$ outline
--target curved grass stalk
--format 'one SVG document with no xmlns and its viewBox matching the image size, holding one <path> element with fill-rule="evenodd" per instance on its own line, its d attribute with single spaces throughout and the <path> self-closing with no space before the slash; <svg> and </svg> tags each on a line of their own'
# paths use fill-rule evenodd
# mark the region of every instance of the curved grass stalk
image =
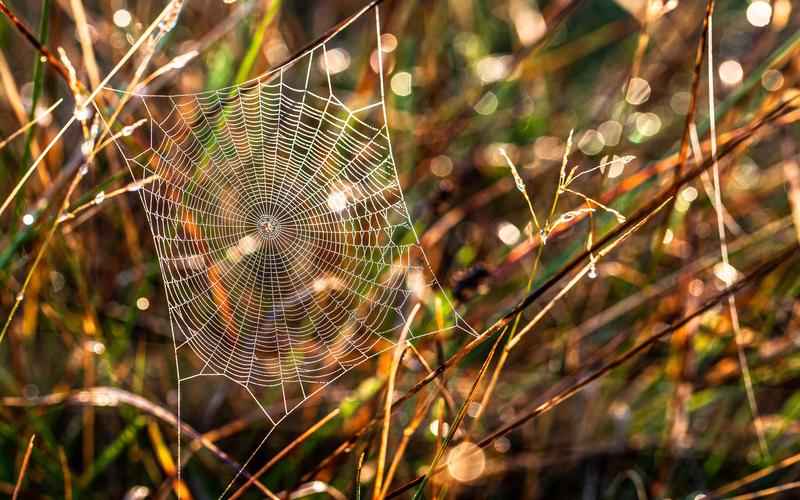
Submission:
<svg viewBox="0 0 800 500">
<path fill-rule="evenodd" d="M 722 261 L 727 270 L 732 269 L 729 258 L 720 181 L 719 163 L 717 155 L 717 138 L 715 105 L 713 42 L 713 12 L 708 14 L 707 25 L 708 73 L 708 94 L 710 126 L 710 139 L 714 196 L 714 204 Z M 737 350 L 737 354 L 748 401 L 753 419 L 754 426 L 763 456 L 769 456 L 769 450 L 761 423 L 759 410 L 754 391 L 752 379 L 746 355 L 744 351 L 744 345 L 735 296 L 730 294 L 727 301 Z M 726 272 L 724 276 L 726 286 L 731 287 L 735 274 Z M 713 11 L 713 0 L 710 7 Z"/>
</svg>

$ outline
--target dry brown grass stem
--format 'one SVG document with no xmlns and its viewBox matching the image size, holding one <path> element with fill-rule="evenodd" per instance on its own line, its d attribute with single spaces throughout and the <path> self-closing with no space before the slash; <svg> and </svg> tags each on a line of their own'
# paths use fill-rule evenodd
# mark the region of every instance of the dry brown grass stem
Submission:
<svg viewBox="0 0 800 500">
<path fill-rule="evenodd" d="M 45 253 L 59 225 L 57 221 L 63 213 L 69 204 L 69 200 L 77 187 L 81 179 L 85 174 L 85 168 L 81 167 L 75 175 L 67 190 L 66 194 L 57 213 L 55 220 L 51 225 L 44 238 L 36 255 L 16 296 L 14 302 L 5 322 L 2 331 L 0 331 L 0 342 L 1 344 L 12 322 L 16 312 L 24 299 L 25 292 L 30 284 L 35 272 Z M 71 124 L 75 117 L 68 123 Z"/>
<path fill-rule="evenodd" d="M 637 44 L 630 73 L 629 81 L 639 76 L 643 59 L 651 38 L 650 32 L 651 24 L 655 17 L 655 13 L 653 7 L 653 0 L 646 0 L 640 5 L 644 11 L 639 18 L 642 24 L 637 40 Z"/>
<path fill-rule="evenodd" d="M 5 93 L 6 99 L 14 114 L 18 122 L 21 126 L 25 125 L 29 120 L 29 115 L 23 102 L 21 94 L 14 77 L 11 69 L 2 50 L 0 50 L 0 82 Z M 41 149 L 35 135 L 30 134 L 30 153 L 35 157 L 39 156 Z M 38 169 L 38 175 L 43 185 L 48 185 L 51 181 L 50 177 L 46 169 Z"/>
<path fill-rule="evenodd" d="M 22 462 L 16 483 L 14 489 L 12 496 L 12 500 L 16 500 L 20 494 L 27 470 L 35 439 L 35 434 L 32 434 L 29 440 Z"/>
<path fill-rule="evenodd" d="M 662 296 L 677 284 L 681 274 L 696 274 L 711 267 L 719 261 L 719 252 L 710 252 L 694 260 L 675 272 L 661 279 L 657 282 L 620 301 L 565 333 L 564 338 L 572 339 L 568 345 L 571 346 L 583 340 L 593 332 L 607 325 L 616 319 L 640 306 L 650 300 Z M 747 247 L 762 243 L 770 238 L 774 238 L 791 227 L 792 223 L 789 216 L 770 223 L 753 233 L 742 236 L 729 244 L 729 251 L 737 252 Z"/>
<path fill-rule="evenodd" d="M 685 120 L 679 147 L 677 162 L 673 174 L 673 178 L 679 178 L 682 174 L 689 155 L 690 147 L 690 133 L 695 121 L 697 111 L 700 82 L 702 75 L 702 68 L 706 46 L 709 34 L 709 24 L 714 8 L 714 0 L 707 0 L 700 37 L 695 50 L 695 57 L 690 90 L 690 101 Z M 660 249 L 674 208 L 674 199 L 670 204 L 659 231 L 655 237 L 656 248 Z"/>
<path fill-rule="evenodd" d="M 733 492 L 748 484 L 752 483 L 769 475 L 776 471 L 786 468 L 800 462 L 800 453 L 795 454 L 783 459 L 776 463 L 767 467 L 761 469 L 738 480 L 732 482 L 714 490 L 710 496 L 713 498 L 729 496 Z"/>
<path fill-rule="evenodd" d="M 476 444 L 483 449 L 496 440 L 527 422 L 553 409 L 579 392 L 584 388 L 626 362 L 644 352 L 696 318 L 716 307 L 730 295 L 737 293 L 746 287 L 757 283 L 782 265 L 787 264 L 799 255 L 800 245 L 794 244 L 770 258 L 733 284 L 709 299 L 692 313 L 651 335 L 601 367 L 586 374 L 577 377 L 577 380 L 546 401 L 523 413 L 508 424 L 491 433 Z M 389 493 L 388 498 L 396 497 L 423 481 L 426 476 L 420 476 Z"/>
<path fill-rule="evenodd" d="M 420 380 L 403 395 L 397 399 L 392 407 L 393 410 L 416 394 L 422 389 L 453 366 L 461 362 L 465 357 L 511 322 L 517 315 L 554 287 L 566 276 L 573 272 L 592 252 L 596 252 L 632 226 L 647 218 L 684 185 L 698 177 L 702 173 L 711 167 L 711 162 L 707 160 L 695 168 L 686 173 L 626 219 L 626 222 L 617 226 L 593 244 L 592 248 L 576 256 L 535 290 L 524 297 L 519 303 L 504 314 L 477 337 L 465 345 L 432 372 Z M 718 158 L 722 158 L 736 150 L 739 146 L 748 142 L 753 135 L 764 127 L 777 122 L 779 118 L 791 111 L 791 107 L 800 97 L 795 97 L 766 111 L 747 126 L 742 128 L 728 140 L 720 150 Z M 363 426 L 359 429 L 319 463 L 313 470 L 303 476 L 302 480 L 306 481 L 331 464 L 337 457 L 350 451 L 354 443 L 367 433 L 382 415 L 380 415 Z M 391 498 L 398 490 L 394 490 L 387 497 Z"/>
<path fill-rule="evenodd" d="M 69 72 L 65 65 L 43 44 L 38 39 L 31 29 L 11 11 L 4 1 L 0 0 L 0 12 L 6 16 L 17 31 L 19 31 L 23 36 L 41 55 L 47 64 L 55 70 L 64 80 L 69 86 L 70 78 Z"/>
<path fill-rule="evenodd" d="M 321 46 L 331 40 L 354 22 L 370 11 L 380 6 L 386 0 L 371 0 L 371 1 L 349 16 L 332 27 L 326 32 L 297 51 L 281 63 L 269 70 L 269 73 L 279 74 L 276 70 L 286 67 L 306 55 L 311 51 Z"/>
<path fill-rule="evenodd" d="M 433 402 L 436 400 L 435 393 L 431 393 L 425 398 L 419 400 L 413 417 L 409 423 L 403 430 L 401 439 L 395 452 L 390 466 L 387 472 L 381 497 L 385 497 L 388 493 L 391 484 L 401 461 L 404 455 L 411 438 L 422 423 L 427 415 Z"/>
<path fill-rule="evenodd" d="M 401 361 L 407 349 L 407 342 L 406 340 L 412 324 L 422 304 L 416 303 L 411 311 L 403 327 L 398 341 L 393 353 L 387 384 L 383 415 L 384 415 L 375 478 L 373 499 L 377 500 L 381 500 L 383 491 L 384 471 L 386 463 L 386 456 L 388 449 L 389 434 L 391 423 L 392 406 L 394 398 L 396 379 L 398 374 Z"/>
<path fill-rule="evenodd" d="M 695 121 L 697 110 L 698 97 L 702 72 L 702 68 L 709 32 L 709 25 L 711 17 L 713 13 L 715 0 L 707 0 L 701 35 L 700 39 L 696 48 L 693 73 L 690 94 L 690 102 L 685 122 L 681 139 L 678 160 L 675 176 L 680 176 L 684 165 L 688 158 L 690 143 L 690 130 L 692 125 Z"/>
<path fill-rule="evenodd" d="M 173 0 L 166 5 L 159 15 L 151 23 L 146 30 L 142 33 L 134 44 L 130 47 L 126 53 L 86 99 L 81 105 L 92 103 L 99 93 L 139 49 L 146 42 L 150 40 L 150 35 L 154 33 L 161 23 L 171 16 L 175 16 L 174 7 L 175 1 Z"/>
<path fill-rule="evenodd" d="M 488 405 L 500 375 L 513 349 L 527 332 L 532 330 L 538 322 L 542 320 L 555 305 L 563 297 L 587 274 L 594 270 L 598 260 L 608 254 L 619 244 L 627 238 L 650 218 L 642 220 L 638 225 L 632 226 L 628 232 L 624 233 L 617 239 L 612 241 L 605 247 L 592 251 L 591 238 L 587 241 L 587 251 L 589 251 L 589 260 L 579 272 L 542 308 L 537 313 L 520 332 L 516 332 L 521 318 L 521 313 L 515 318 L 509 339 L 502 352 L 480 404 L 478 413 L 475 417 L 476 422 Z M 533 270 L 530 275 L 528 283 L 528 292 L 538 269 L 538 265 L 541 258 L 544 244 L 539 247 Z M 665 202 L 655 210 L 652 215 L 658 212 L 669 201 Z M 555 209 L 557 202 L 557 198 L 552 207 Z M 582 196 L 579 192 L 573 192 Z M 564 189 L 568 192 L 574 191 Z M 612 208 L 608 210 L 615 212 Z"/>
<path fill-rule="evenodd" d="M 434 379 L 437 389 L 441 394 L 450 411 L 454 412 L 457 411 L 453 395 L 443 382 L 443 381 L 438 378 Z M 425 370 L 427 374 L 431 374 L 433 370 L 430 365 L 414 344 L 409 343 L 408 345 L 410 351 L 420 363 Z"/>
<path fill-rule="evenodd" d="M 635 172 L 617 185 L 604 193 L 600 198 L 604 204 L 609 204 L 623 195 L 633 192 L 662 173 L 667 173 L 676 168 L 678 158 L 677 153 L 648 165 Z M 720 140 L 726 155 L 753 142 L 761 134 L 771 133 L 774 129 L 766 127 L 760 128 L 767 123 L 760 123 L 756 125 L 750 123 L 735 130 L 720 135 Z M 504 263 L 494 270 L 495 279 L 502 279 L 508 276 L 512 268 L 517 265 L 534 250 L 542 244 L 542 238 L 536 238 L 532 241 L 525 240 L 517 245 L 508 255 Z M 784 122 L 783 117 L 789 118 L 793 113 L 782 104 L 779 116 L 772 116 L 777 108 L 773 108 L 763 113 L 762 117 L 769 115 L 767 122 L 782 126 L 789 124 Z M 577 213 L 575 217 L 562 223 L 552 231 L 552 235 L 559 235 L 566 232 L 582 221 L 589 214 Z M 458 207 L 450 212 L 459 212 L 459 217 L 463 218 L 466 214 Z M 700 158 L 698 162 L 706 169 L 711 165 Z M 509 191 L 509 186 L 504 186 L 503 193 L 494 193 L 495 197 Z M 502 180 L 495 183 L 498 187 Z M 796 101 L 797 97 L 791 100 Z"/>
<path fill-rule="evenodd" d="M 279 498 L 283 499 L 288 498 L 292 500 L 304 498 L 317 495 L 321 493 L 325 493 L 335 500 L 347 500 L 347 497 L 341 491 L 329 484 L 323 481 L 316 480 L 311 482 L 300 485 L 295 491 L 288 495 L 288 497 L 281 492 L 281 496 Z"/>
<path fill-rule="evenodd" d="M 493 336 L 493 332 L 486 332 L 478 337 L 473 339 L 435 369 L 420 380 L 404 394 L 395 400 L 391 407 L 392 412 L 413 397 L 426 386 L 444 374 L 446 370 L 462 361 L 466 356 Z M 328 455 L 320 461 L 316 467 L 301 478 L 302 481 L 307 481 L 316 476 L 318 472 L 324 469 L 340 456 L 350 452 L 356 442 L 365 436 L 383 420 L 383 411 L 354 432 L 350 437 L 345 440 Z"/>
<path fill-rule="evenodd" d="M 458 429 L 466 414 L 468 408 L 478 387 L 486 374 L 490 365 L 493 360 L 498 347 L 505 336 L 505 329 L 497 337 L 490 351 L 485 358 L 479 371 L 475 378 L 463 403 L 447 431 L 447 435 L 441 447 L 438 448 L 437 452 L 423 477 L 419 488 L 414 497 L 415 499 L 424 498 L 424 488 L 426 483 L 431 476 L 433 471 L 436 471 L 439 463 L 444 456 Z M 444 425 L 440 425 L 439 429 L 442 433 Z"/>
<path fill-rule="evenodd" d="M 753 492 L 730 497 L 730 500 L 750 500 L 759 498 L 774 497 L 780 493 L 800 488 L 800 481 L 795 481 Z"/>
<path fill-rule="evenodd" d="M 171 480 L 173 490 L 176 496 L 180 500 L 188 500 L 192 498 L 191 494 L 187 485 L 182 479 L 178 477 L 178 470 L 172 456 L 171 452 L 165 443 L 156 421 L 150 419 L 147 425 L 148 435 L 155 451 L 155 455 L 158 462 L 164 472 Z"/>
<path fill-rule="evenodd" d="M 497 438 L 533 418 L 550 410 L 575 394 L 586 386 L 632 358 L 643 352 L 656 343 L 667 337 L 694 319 L 715 307 L 729 296 L 738 292 L 747 286 L 756 283 L 782 265 L 797 257 L 799 248 L 798 244 L 794 244 L 764 262 L 755 269 L 718 294 L 709 299 L 700 307 L 680 320 L 648 337 L 635 346 L 604 366 L 581 378 L 573 384 L 545 402 L 519 417 L 509 424 L 481 440 L 479 446 L 486 446 Z"/>
<path fill-rule="evenodd" d="M 585 250 L 565 265 L 538 288 L 531 293 L 526 295 L 519 303 L 488 328 L 485 333 L 493 332 L 509 323 L 515 317 L 517 313 L 525 309 L 551 289 L 565 277 L 569 275 L 579 267 L 582 262 L 642 220 L 649 217 L 656 210 L 676 194 L 681 187 L 696 179 L 703 172 L 712 167 L 712 161 L 707 160 L 695 168 L 687 172 L 656 195 L 626 219 L 625 223 L 616 226 L 593 244 L 591 249 Z M 718 159 L 725 157 L 741 145 L 745 143 L 761 128 L 772 123 L 789 111 L 794 103 L 800 100 L 800 95 L 776 106 L 750 124 L 729 140 L 719 152 Z"/>
<path fill-rule="evenodd" d="M 569 280 L 567 284 L 560 288 L 557 294 L 545 304 L 545 306 L 539 309 L 534 317 L 513 337 L 509 340 L 508 349 L 513 349 L 522 339 L 529 332 L 545 317 L 555 304 L 565 296 L 585 275 L 589 273 L 595 264 L 595 259 L 605 257 L 638 229 L 645 224 L 674 198 L 670 197 L 653 210 L 649 215 L 628 228 L 615 239 L 608 242 L 601 247 L 596 249 L 591 255 L 597 256 L 591 259 Z"/>
<path fill-rule="evenodd" d="M 336 408 L 315 423 L 275 455 L 247 480 L 247 482 L 231 495 L 230 499 L 234 500 L 238 498 L 264 474 L 280 461 L 286 457 L 320 429 L 340 414 L 340 409 Z"/>
<path fill-rule="evenodd" d="M 150 37 L 158 27 L 162 32 L 170 27 L 161 25 L 162 22 L 177 16 L 176 9 L 183 3 L 172 0 L 161 13 L 141 35 L 124 56 L 94 91 L 85 99 L 76 95 L 76 99 L 84 99 L 80 102 L 76 102 L 76 111 L 27 171 L 0 207 L 0 216 L 2 214 L 42 160 L 53 145 L 58 142 L 65 131 L 76 121 L 80 122 L 84 135 L 84 140 L 88 142 L 95 140 L 90 135 L 89 128 L 86 123 L 88 117 L 78 111 L 85 108 L 88 103 L 94 104 L 94 99 L 100 91 Z M 70 200 L 81 179 L 85 176 L 98 151 L 91 142 L 92 148 L 84 163 L 74 175 L 55 217 L 25 278 L 0 333 L 0 343 L 2 342 L 19 306 L 24 299 L 25 292 L 59 225 L 58 221 L 69 206 Z M 80 82 L 76 81 L 67 68 L 61 64 L 64 69 L 66 78 L 71 88 L 78 88 Z M 1 1 L 0 10 L 11 19 L 13 15 Z M 145 67 L 143 62 L 138 68 Z M 22 29 L 25 25 L 21 25 L 17 29 Z M 38 41 L 33 37 L 33 43 Z"/>
<path fill-rule="evenodd" d="M 626 222 L 617 226 L 594 243 L 591 249 L 582 252 L 567 263 L 557 272 L 531 293 L 527 294 L 519 303 L 504 314 L 477 337 L 465 345 L 432 372 L 420 380 L 403 395 L 397 399 L 392 407 L 393 410 L 416 394 L 422 389 L 453 366 L 461 362 L 465 357 L 511 322 L 519 313 L 535 302 L 581 265 L 592 253 L 597 251 L 641 221 L 647 218 L 684 185 L 698 177 L 702 173 L 711 167 L 711 162 L 707 160 L 700 165 L 686 173 L 626 219 Z M 719 153 L 718 158 L 725 157 L 747 141 L 764 126 L 772 124 L 791 110 L 792 104 L 800 98 L 796 97 L 773 107 L 729 139 Z M 370 430 L 382 415 L 365 424 L 319 463 L 312 471 L 303 476 L 303 481 L 307 481 L 341 455 L 350 451 L 353 444 Z"/>
<path fill-rule="evenodd" d="M 138 181 L 132 182 L 122 187 L 103 194 L 102 197 L 97 197 L 90 201 L 78 206 L 62 215 L 57 222 L 61 224 L 74 219 L 79 215 L 89 209 L 100 205 L 108 200 L 127 193 L 134 192 L 155 181 L 159 178 L 158 175 L 153 175 Z"/>
</svg>

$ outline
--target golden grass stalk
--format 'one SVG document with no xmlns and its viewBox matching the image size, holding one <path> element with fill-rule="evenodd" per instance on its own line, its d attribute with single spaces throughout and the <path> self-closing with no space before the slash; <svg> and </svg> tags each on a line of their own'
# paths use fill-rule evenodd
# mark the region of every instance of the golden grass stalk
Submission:
<svg viewBox="0 0 800 500">
<path fill-rule="evenodd" d="M 127 193 L 137 191 L 143 187 L 159 179 L 159 175 L 153 175 L 138 181 L 132 182 L 120 188 L 111 191 L 107 193 L 103 192 L 98 193 L 95 198 L 61 215 L 57 221 L 60 224 L 76 218 L 79 215 L 90 208 L 98 206 L 108 200 Z"/>
<path fill-rule="evenodd" d="M 62 97 L 46 110 L 36 115 L 36 117 L 26 123 L 20 128 L 0 142 L 0 151 L 4 148 L 17 137 L 25 132 L 30 128 L 38 123 L 40 119 L 50 115 L 63 101 Z"/>
<path fill-rule="evenodd" d="M 498 438 L 507 434 L 530 420 L 550 411 L 579 392 L 587 386 L 608 374 L 613 370 L 646 351 L 692 321 L 716 307 L 731 294 L 737 293 L 747 287 L 759 282 L 781 266 L 786 264 L 799 255 L 800 245 L 793 244 L 768 259 L 732 285 L 709 299 L 691 313 L 654 333 L 601 367 L 578 376 L 576 381 L 569 385 L 547 400 L 524 412 L 509 423 L 494 431 L 476 443 L 478 447 L 485 448 Z M 431 475 L 440 472 L 444 467 L 440 467 L 435 470 L 429 470 L 425 475 L 421 475 L 389 493 L 388 498 L 394 498 L 423 482 Z"/>
<path fill-rule="evenodd" d="M 65 403 L 103 407 L 115 407 L 125 404 L 172 426 L 181 429 L 182 433 L 193 439 L 193 443 L 198 443 L 198 448 L 202 446 L 213 454 L 221 461 L 235 468 L 240 466 L 214 444 L 212 439 L 208 439 L 196 431 L 193 427 L 181 420 L 172 412 L 138 395 L 118 388 L 101 386 L 79 390 L 55 393 L 34 398 L 12 397 L 7 397 L 0 399 L 0 403 L 4 406 L 17 407 L 28 407 L 51 406 Z"/>
<path fill-rule="evenodd" d="M 12 496 L 12 500 L 17 500 L 22 487 L 23 482 L 26 474 L 35 439 L 35 434 L 32 434 L 29 441 L 26 451 L 23 458 L 19 474 L 14 489 Z"/>
<path fill-rule="evenodd" d="M 34 260 L 27 273 L 20 290 L 17 294 L 14 302 L 0 333 L 0 344 L 3 341 L 17 310 L 24 299 L 24 295 L 33 277 L 34 273 L 42 259 L 59 225 L 58 223 L 54 222 L 47 233 L 38 251 Z M 67 190 L 66 195 L 56 216 L 57 221 L 68 205 L 69 201 L 81 178 L 86 174 L 87 170 L 83 165 L 77 172 Z M 69 123 L 71 124 L 74 119 L 74 116 Z"/>
<path fill-rule="evenodd" d="M 438 450 L 426 472 L 422 477 L 422 480 L 414 496 L 414 500 L 418 500 L 424 497 L 424 490 L 427 482 L 437 468 L 439 462 L 443 457 L 458 428 L 463 420 L 477 388 L 486 373 L 493 359 L 501 340 L 504 338 L 504 332 L 498 335 L 490 351 L 487 355 L 459 411 L 455 417 L 447 432 L 447 435 L 442 445 Z M 438 428 L 442 431 L 443 425 Z"/>
<path fill-rule="evenodd" d="M 427 398 L 418 401 L 414 416 L 406 427 L 404 428 L 401 439 L 395 452 L 394 457 L 388 470 L 384 482 L 383 490 L 380 497 L 385 497 L 388 493 L 392 481 L 406 450 L 412 436 L 417 430 L 424 420 L 432 404 L 436 399 L 434 394 L 430 394 Z"/>
<path fill-rule="evenodd" d="M 100 83 L 100 73 L 95 54 L 85 11 L 82 0 L 70 0 L 70 4 L 74 17 L 77 30 L 78 40 L 80 44 L 83 55 L 83 59 L 90 82 L 94 88 L 99 87 Z"/>
<path fill-rule="evenodd" d="M 726 271 L 732 269 L 729 258 L 722 200 L 717 143 L 714 76 L 713 39 L 713 0 L 709 1 L 711 11 L 707 16 L 708 79 L 710 140 L 712 163 L 712 170 L 714 193 L 714 206 L 717 223 L 722 261 Z M 761 423 L 758 405 L 755 397 L 752 379 L 746 355 L 744 351 L 744 343 L 735 298 L 732 293 L 728 298 L 728 307 L 733 329 L 739 363 L 748 401 L 753 418 L 756 433 L 763 456 L 769 456 L 769 450 Z M 727 272 L 723 274 L 726 286 L 730 287 L 733 282 L 734 274 Z"/>
<path fill-rule="evenodd" d="M 391 419 L 391 411 L 394 398 L 394 391 L 396 379 L 400 364 L 407 347 L 406 339 L 412 324 L 422 304 L 416 303 L 412 309 L 404 325 L 394 351 L 389 375 L 384 406 L 383 424 L 375 478 L 374 491 L 373 499 L 377 500 L 381 499 L 383 492 L 384 471 L 386 463 L 386 457 Z"/>
<path fill-rule="evenodd" d="M 172 458 L 172 454 L 164 442 L 163 437 L 156 422 L 150 418 L 147 426 L 149 437 L 154 449 L 157 460 L 165 474 L 173 480 L 172 485 L 174 493 L 179 500 L 190 500 L 192 497 L 187 485 L 177 476 L 177 469 L 175 463 Z"/>
<path fill-rule="evenodd" d="M 779 494 L 791 490 L 800 488 L 800 480 L 787 483 L 753 492 L 730 497 L 730 500 L 750 500 L 759 498 L 774 497 Z"/>
<path fill-rule="evenodd" d="M 436 378 L 434 383 L 436 384 L 437 389 L 441 394 L 450 411 L 456 411 L 455 400 L 449 389 L 445 385 L 442 381 Z M 428 374 L 431 374 L 433 371 L 430 365 L 419 351 L 413 344 L 409 343 L 409 349 L 419 362 Z"/>
<path fill-rule="evenodd" d="M 692 181 L 712 165 L 706 160 L 703 164 L 681 176 L 633 214 L 627 218 L 626 222 L 616 227 L 593 244 L 591 249 L 573 258 L 543 284 L 525 296 L 521 301 L 488 327 L 476 338 L 472 340 L 440 365 L 431 373 L 420 380 L 403 395 L 396 399 L 392 409 L 397 407 L 412 397 L 438 377 L 462 361 L 465 357 L 499 332 L 524 310 L 557 285 L 566 276 L 577 269 L 591 255 L 642 221 L 647 220 L 667 202 L 671 200 L 680 187 Z M 748 142 L 749 138 L 768 124 L 774 123 L 789 111 L 791 105 L 797 97 L 767 110 L 751 123 L 731 136 L 719 154 L 720 159 L 736 150 L 739 146 Z M 318 471 L 327 466 L 339 456 L 351 451 L 353 444 L 368 432 L 376 423 L 374 419 L 359 429 L 326 457 L 310 472 L 303 476 L 303 480 L 313 477 Z M 414 485 L 415 483 L 394 490 L 388 494 L 387 499 L 396 496 Z"/>
<path fill-rule="evenodd" d="M 97 96 L 128 61 L 142 46 L 158 28 L 164 28 L 172 26 L 162 26 L 161 23 L 172 19 L 177 19 L 177 13 L 184 2 L 176 0 L 172 0 L 151 23 L 124 55 L 100 83 L 95 88 L 80 106 L 85 106 L 90 103 L 92 103 Z"/>
<path fill-rule="evenodd" d="M 31 165 L 6 198 L 2 205 L 0 205 L 0 215 L 2 215 L 30 177 L 45 158 L 48 153 L 59 140 L 76 119 L 73 115 L 60 130 Z"/>
<path fill-rule="evenodd" d="M 268 471 L 281 460 L 286 457 L 320 429 L 340 414 L 341 410 L 338 406 L 315 423 L 275 455 L 247 480 L 247 482 L 231 495 L 230 500 L 234 500 L 242 496 L 250 486 L 257 482 L 257 479 Z"/>
<path fill-rule="evenodd" d="M 774 464 L 759 470 L 742 478 L 727 484 L 714 490 L 711 494 L 712 497 L 725 497 L 730 495 L 730 493 L 767 476 L 779 470 L 784 469 L 800 462 L 800 453 L 796 453 Z"/>
</svg>

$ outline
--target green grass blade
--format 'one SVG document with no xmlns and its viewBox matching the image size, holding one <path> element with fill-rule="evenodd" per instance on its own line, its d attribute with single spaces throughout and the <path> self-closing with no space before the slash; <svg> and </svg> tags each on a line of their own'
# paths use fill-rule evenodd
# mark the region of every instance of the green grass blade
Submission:
<svg viewBox="0 0 800 500">
<path fill-rule="evenodd" d="M 240 65 L 235 77 L 235 84 L 238 85 L 246 81 L 255 63 L 267 31 L 280 10 L 282 0 L 271 0 L 264 15 L 259 24 L 258 28 L 254 34 L 245 56 Z"/>
<path fill-rule="evenodd" d="M 133 443 L 140 429 L 146 425 L 148 419 L 144 416 L 140 415 L 132 421 L 108 447 L 104 449 L 100 455 L 89 467 L 86 471 L 79 479 L 78 484 L 81 488 L 85 488 L 123 452 L 129 446 Z"/>
<path fill-rule="evenodd" d="M 36 106 L 40 98 L 43 91 L 44 77 L 44 64 L 38 51 L 35 55 L 33 78 L 33 86 L 29 116 L 30 121 L 34 119 L 36 112 Z M 51 0 L 43 0 L 42 5 L 42 10 L 38 32 L 38 37 L 42 44 L 46 44 L 48 40 Z M 32 127 L 26 132 L 23 158 L 22 165 L 27 166 L 31 160 L 31 147 L 36 127 Z"/>
</svg>

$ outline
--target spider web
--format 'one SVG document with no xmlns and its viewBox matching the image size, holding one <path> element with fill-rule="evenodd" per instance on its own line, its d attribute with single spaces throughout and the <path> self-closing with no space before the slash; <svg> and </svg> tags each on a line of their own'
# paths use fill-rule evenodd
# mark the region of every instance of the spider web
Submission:
<svg viewBox="0 0 800 500">
<path fill-rule="evenodd" d="M 291 63 L 241 85 L 215 91 L 177 95 L 136 95 L 147 115 L 149 132 L 139 153 L 128 143 L 119 145 L 134 178 L 142 182 L 139 193 L 155 243 L 167 298 L 178 373 L 178 416 L 182 384 L 201 377 L 222 376 L 244 389 L 263 412 L 270 430 L 241 468 L 245 468 L 278 424 L 296 408 L 357 365 L 392 347 L 414 304 L 426 305 L 408 332 L 408 340 L 451 329 L 476 334 L 457 314 L 433 275 L 410 218 L 398 178 L 386 121 L 382 57 L 377 57 L 380 98 L 352 110 L 334 91 L 328 40 Z M 377 54 L 382 54 L 378 11 L 376 7 Z M 414 325 L 439 324 L 432 329 Z"/>
</svg>

